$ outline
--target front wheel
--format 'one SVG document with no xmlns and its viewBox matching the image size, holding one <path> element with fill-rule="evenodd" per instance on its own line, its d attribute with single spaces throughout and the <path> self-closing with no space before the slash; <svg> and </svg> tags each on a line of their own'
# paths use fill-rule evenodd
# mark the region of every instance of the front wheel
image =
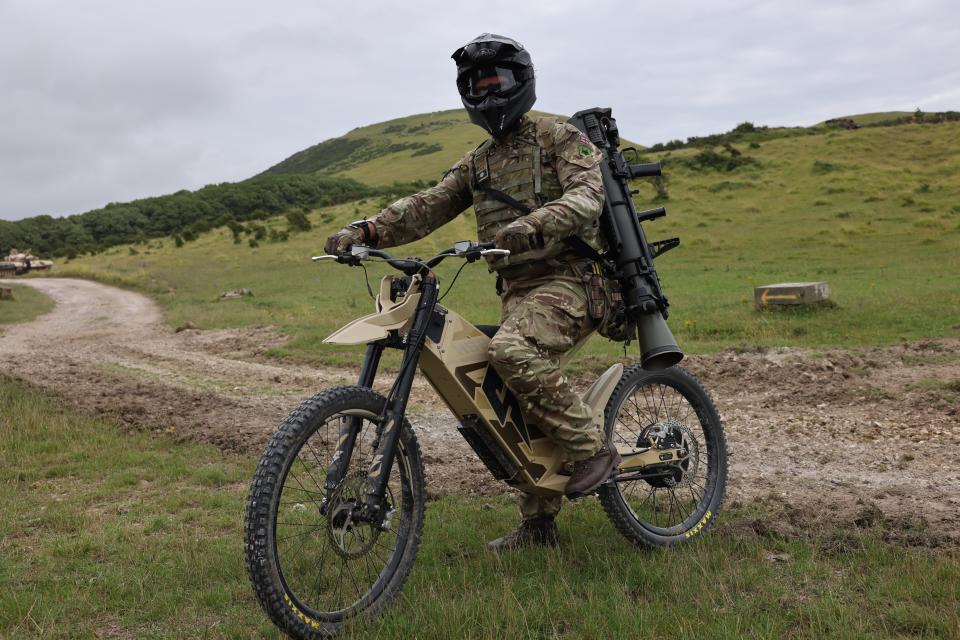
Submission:
<svg viewBox="0 0 960 640">
<path fill-rule="evenodd" d="M 648 547 L 673 546 L 703 533 L 717 517 L 724 495 L 727 470 L 727 453 L 724 433 L 719 415 L 708 393 L 694 376 L 681 367 L 675 366 L 661 371 L 649 372 L 636 365 L 626 369 L 605 408 L 605 429 L 609 442 L 623 454 L 654 448 L 686 451 L 681 459 L 615 475 L 599 489 L 600 500 L 608 516 L 620 532 L 635 544 Z"/>
<path fill-rule="evenodd" d="M 249 576 L 259 602 L 276 625 L 295 638 L 330 637 L 359 614 L 373 615 L 398 593 L 409 574 L 419 546 L 426 494 L 420 449 L 410 425 L 404 421 L 383 507 L 386 518 L 380 527 L 355 517 L 364 499 L 364 485 L 373 454 L 379 418 L 385 403 L 384 397 L 366 387 L 352 386 L 329 389 L 300 404 L 282 423 L 269 442 L 255 473 L 247 504 L 245 524 L 245 546 Z M 356 421 L 358 431 L 352 455 L 341 480 L 333 489 L 326 489 L 327 471 L 337 450 L 340 428 L 344 421 Z"/>
</svg>

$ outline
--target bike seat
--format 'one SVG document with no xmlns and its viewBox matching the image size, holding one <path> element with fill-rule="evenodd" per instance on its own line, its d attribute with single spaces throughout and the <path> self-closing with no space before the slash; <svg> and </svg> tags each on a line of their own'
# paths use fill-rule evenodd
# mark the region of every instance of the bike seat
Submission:
<svg viewBox="0 0 960 640">
<path fill-rule="evenodd" d="M 500 327 L 499 325 L 475 325 L 477 329 L 487 336 L 493 338 L 496 333 Z"/>
</svg>

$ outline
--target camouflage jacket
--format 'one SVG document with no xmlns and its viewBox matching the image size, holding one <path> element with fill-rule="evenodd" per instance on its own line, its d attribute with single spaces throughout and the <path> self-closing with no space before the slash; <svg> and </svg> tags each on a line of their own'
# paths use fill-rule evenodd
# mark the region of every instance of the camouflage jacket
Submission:
<svg viewBox="0 0 960 640">
<path fill-rule="evenodd" d="M 596 248 L 602 248 L 597 221 L 604 200 L 600 168 L 601 152 L 577 129 L 554 118 L 524 116 L 516 130 L 502 140 L 489 139 L 456 163 L 435 186 L 397 201 L 372 218 L 377 227 L 378 247 L 388 247 L 404 244 L 423 237 L 454 218 L 470 206 L 475 206 L 479 242 L 493 241 L 496 231 L 525 214 L 485 193 L 483 187 L 499 190 L 532 209 L 529 215 L 539 223 L 544 238 L 545 248 L 513 256 L 488 259 L 490 268 L 512 278 L 524 278 L 536 263 L 541 274 L 544 264 L 558 267 L 575 255 L 562 241 L 568 236 L 577 235 Z"/>
</svg>

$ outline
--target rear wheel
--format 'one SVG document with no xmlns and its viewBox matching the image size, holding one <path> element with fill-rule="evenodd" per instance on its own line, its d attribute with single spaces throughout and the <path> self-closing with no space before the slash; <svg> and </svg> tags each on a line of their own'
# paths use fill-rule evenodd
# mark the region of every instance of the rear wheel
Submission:
<svg viewBox="0 0 960 640">
<path fill-rule="evenodd" d="M 286 418 L 272 437 L 255 472 L 247 507 L 245 526 L 245 543 L 249 576 L 260 603 L 276 625 L 295 638 L 328 637 L 361 613 L 371 616 L 391 600 L 401 588 L 410 571 L 419 546 L 426 496 L 420 449 L 409 423 L 404 422 L 383 508 L 387 516 L 380 527 L 356 517 L 364 499 L 364 487 L 385 398 L 368 388 L 354 386 L 329 389 L 304 402 Z M 359 417 L 359 430 L 351 459 L 341 481 L 330 492 L 325 489 L 327 470 L 337 449 L 341 421 Z"/>
<path fill-rule="evenodd" d="M 703 533 L 717 517 L 724 496 L 727 468 L 726 442 L 719 415 L 708 393 L 695 377 L 681 367 L 674 366 L 662 371 L 649 372 L 636 365 L 626 369 L 605 409 L 605 429 L 610 442 L 623 454 L 654 448 L 685 451 L 680 460 L 619 473 L 599 488 L 599 496 L 604 509 L 618 530 L 634 543 L 644 546 L 669 546 L 681 543 Z"/>
</svg>

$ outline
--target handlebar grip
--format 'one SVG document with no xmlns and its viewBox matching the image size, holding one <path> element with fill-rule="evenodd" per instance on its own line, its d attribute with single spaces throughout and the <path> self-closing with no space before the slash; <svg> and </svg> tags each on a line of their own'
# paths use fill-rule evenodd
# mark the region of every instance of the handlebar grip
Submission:
<svg viewBox="0 0 960 640">
<path fill-rule="evenodd" d="M 654 163 L 647 163 L 633 164 L 629 165 L 630 174 L 632 178 L 641 177 L 654 177 L 662 175 L 660 162 L 656 162 Z"/>
</svg>

